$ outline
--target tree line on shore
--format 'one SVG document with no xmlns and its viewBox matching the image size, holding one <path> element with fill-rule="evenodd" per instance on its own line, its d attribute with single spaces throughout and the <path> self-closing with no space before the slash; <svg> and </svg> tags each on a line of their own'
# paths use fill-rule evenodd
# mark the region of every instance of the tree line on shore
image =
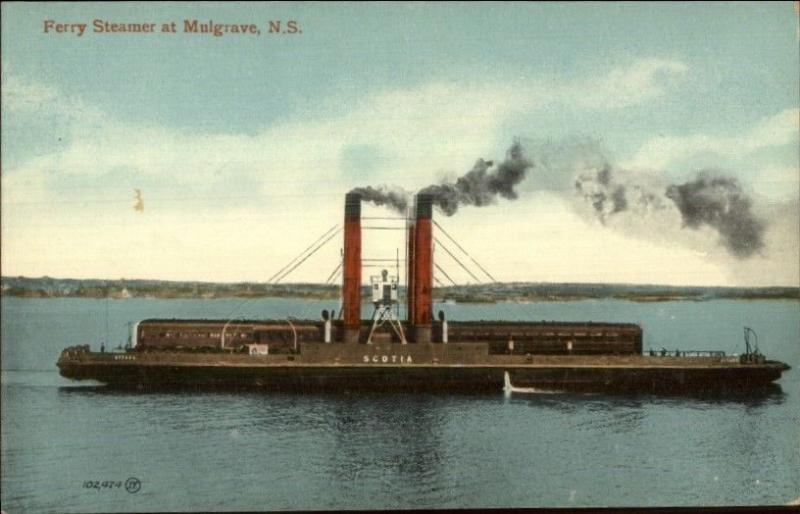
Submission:
<svg viewBox="0 0 800 514">
<path fill-rule="evenodd" d="M 34 298 L 57 298 L 61 297 L 126 299 L 131 298 L 232 298 L 284 297 L 318 299 L 334 299 L 340 296 L 340 285 L 305 283 L 272 284 L 252 282 L 222 283 L 128 279 L 107 280 L 97 279 L 64 279 L 48 277 L 2 277 L 2 296 Z M 439 300 L 463 303 L 488 303 L 500 301 L 558 301 L 611 298 L 638 301 L 700 300 L 727 298 L 736 299 L 800 299 L 800 287 L 761 287 L 757 288 L 612 284 L 586 284 L 514 282 L 458 285 L 434 288 L 434 296 Z M 367 297 L 370 289 L 365 286 L 362 294 Z"/>
</svg>

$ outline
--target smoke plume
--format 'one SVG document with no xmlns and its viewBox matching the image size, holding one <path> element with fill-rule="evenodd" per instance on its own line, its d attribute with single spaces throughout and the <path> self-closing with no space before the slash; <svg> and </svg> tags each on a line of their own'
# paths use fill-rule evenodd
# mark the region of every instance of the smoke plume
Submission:
<svg viewBox="0 0 800 514">
<path fill-rule="evenodd" d="M 615 222 L 615 227 L 623 230 L 630 225 L 630 216 L 636 217 L 639 222 L 646 222 L 654 212 L 677 208 L 684 227 L 696 230 L 706 225 L 718 232 L 722 246 L 733 256 L 740 259 L 752 257 L 765 247 L 766 224 L 752 212 L 752 202 L 735 178 L 701 171 L 694 180 L 679 184 L 667 184 L 651 177 L 649 183 L 644 179 L 645 175 L 614 167 L 606 159 L 588 169 L 578 173 L 573 183 L 575 194 L 591 207 L 591 212 L 604 225 L 622 213 L 630 215 L 626 221 Z"/>
<path fill-rule="evenodd" d="M 485 206 L 494 203 L 498 195 L 509 200 L 517 199 L 518 194 L 515 190 L 515 186 L 525 179 L 528 170 L 532 167 L 532 163 L 524 155 L 524 151 L 520 143 L 516 142 L 508 150 L 506 158 L 492 170 L 493 162 L 479 159 L 471 170 L 457 179 L 454 183 L 434 184 L 422 189 L 420 193 L 430 194 L 433 198 L 433 203 L 438 206 L 445 215 L 450 216 L 454 214 L 461 205 Z"/>
<path fill-rule="evenodd" d="M 637 214 L 643 214 L 649 211 L 660 210 L 664 209 L 664 202 L 659 199 L 660 194 L 644 183 L 639 183 L 626 172 L 614 169 L 610 163 L 606 162 L 596 170 L 577 174 L 573 185 L 576 195 L 591 205 L 593 211 L 598 220 L 604 224 L 612 216 L 631 210 Z"/>
<path fill-rule="evenodd" d="M 672 200 L 680 211 L 685 226 L 696 229 L 703 225 L 707 225 L 716 229 L 719 233 L 726 248 L 737 258 L 749 258 L 764 247 L 764 238 L 765 224 L 751 212 L 751 201 L 744 193 L 736 178 L 713 176 L 707 173 L 701 173 L 695 180 L 679 185 L 670 185 L 667 189 L 665 195 Z"/>
<path fill-rule="evenodd" d="M 628 207 L 628 203 L 625 186 L 612 184 L 612 171 L 610 166 L 607 162 L 593 174 L 583 174 L 578 176 L 575 181 L 574 186 L 577 194 L 581 196 L 591 204 L 599 220 L 604 223 L 607 216 L 625 211 Z"/>
<path fill-rule="evenodd" d="M 433 195 L 433 202 L 447 216 L 453 215 L 461 205 L 485 206 L 493 203 L 498 195 L 508 199 L 516 199 L 518 195 L 515 188 L 526 176 L 528 170 L 533 164 L 525 158 L 521 144 L 517 142 L 510 147 L 505 160 L 493 169 L 493 162 L 479 159 L 472 169 L 452 183 L 434 184 L 422 189 L 418 192 Z M 401 213 L 405 213 L 409 200 L 410 194 L 402 189 L 384 186 L 376 187 L 368 186 L 351 189 L 351 193 L 360 194 L 363 200 L 379 206 L 385 205 Z"/>
<path fill-rule="evenodd" d="M 353 188 L 350 192 L 355 193 L 360 195 L 363 201 L 367 201 L 379 206 L 385 205 L 401 213 L 405 213 L 408 204 L 409 194 L 405 191 L 399 188 L 390 188 L 386 186 L 381 186 L 377 188 L 370 186 Z"/>
<path fill-rule="evenodd" d="M 513 200 L 518 197 L 517 186 L 525 180 L 529 171 L 535 167 L 537 172 L 529 188 L 549 191 L 570 197 L 578 212 L 587 211 L 604 225 L 636 235 L 648 237 L 667 234 L 669 227 L 698 229 L 706 225 L 719 233 L 721 245 L 735 258 L 744 259 L 754 256 L 765 247 L 766 224 L 752 212 L 752 202 L 735 178 L 701 172 L 694 180 L 681 184 L 667 184 L 661 175 L 639 170 L 628 170 L 614 166 L 597 144 L 590 141 L 580 140 L 573 142 L 533 144 L 534 154 L 527 153 L 517 141 L 509 149 L 504 160 L 496 165 L 491 161 L 479 159 L 472 169 L 454 181 L 429 185 L 418 192 L 430 194 L 442 213 L 451 217 L 462 205 L 483 206 L 494 204 L 498 197 Z M 412 194 L 399 188 L 369 187 L 354 188 L 351 192 L 360 194 L 363 200 L 379 205 L 386 205 L 401 213 L 405 213 Z"/>
</svg>

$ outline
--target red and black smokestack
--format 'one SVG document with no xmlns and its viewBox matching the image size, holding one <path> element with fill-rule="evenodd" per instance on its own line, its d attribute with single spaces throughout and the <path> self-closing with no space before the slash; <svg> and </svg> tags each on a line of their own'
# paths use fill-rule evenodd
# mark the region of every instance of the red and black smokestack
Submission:
<svg viewBox="0 0 800 514">
<path fill-rule="evenodd" d="M 411 214 L 408 214 L 407 240 L 407 259 L 406 264 L 407 282 L 407 317 L 408 327 L 413 326 L 414 322 L 415 299 L 414 292 L 414 270 L 415 254 L 414 250 L 415 244 L 415 210 L 412 210 Z"/>
<path fill-rule="evenodd" d="M 361 249 L 361 195 L 354 193 L 348 193 L 345 197 L 343 276 L 343 313 L 344 335 L 343 339 L 345 343 L 355 343 L 359 342 L 361 319 L 360 311 L 361 301 L 361 274 L 362 270 Z"/>
<path fill-rule="evenodd" d="M 412 286 L 410 311 L 414 340 L 418 343 L 430 343 L 432 331 L 432 309 L 433 265 L 432 232 L 432 217 L 433 195 L 421 193 L 416 196 L 415 215 L 415 223 L 413 229 L 409 231 L 413 236 L 413 256 L 410 267 L 413 276 L 411 282 Z"/>
</svg>

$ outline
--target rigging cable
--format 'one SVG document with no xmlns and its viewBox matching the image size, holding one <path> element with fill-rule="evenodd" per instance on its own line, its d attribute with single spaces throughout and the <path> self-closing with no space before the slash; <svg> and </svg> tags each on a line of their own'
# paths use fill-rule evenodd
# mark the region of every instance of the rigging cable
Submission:
<svg viewBox="0 0 800 514">
<path fill-rule="evenodd" d="M 341 277 L 341 270 L 338 270 L 336 273 L 326 284 L 327 285 L 335 284 L 339 277 Z"/>
<path fill-rule="evenodd" d="M 448 248 L 443 244 L 441 242 L 438 238 L 434 238 L 434 241 L 445 250 L 445 252 L 459 264 L 477 283 L 481 283 L 480 279 L 471 272 Z"/>
<path fill-rule="evenodd" d="M 472 257 L 452 236 L 437 222 L 433 220 L 434 225 L 447 237 L 466 255 L 470 258 L 475 265 L 489 277 L 492 282 L 497 282 L 497 280 Z"/>
<path fill-rule="evenodd" d="M 278 276 L 284 271 L 288 268 L 308 251 L 312 248 L 320 241 L 324 238 L 333 230 L 338 227 L 338 223 L 326 231 L 323 235 L 318 238 L 310 245 L 294 258 L 286 265 L 277 272 L 270 277 L 266 282 L 269 283 Z"/>
<path fill-rule="evenodd" d="M 334 276 L 338 275 L 338 273 L 342 266 L 342 262 L 340 261 L 339 263 L 333 271 L 328 277 L 325 282 L 326 284 L 330 283 Z"/>
<path fill-rule="evenodd" d="M 457 285 L 455 281 L 437 264 L 434 261 L 434 265 L 436 269 L 440 272 L 455 286 Z M 440 285 L 444 285 L 442 283 L 437 280 L 437 283 L 438 281 Z"/>
<path fill-rule="evenodd" d="M 278 278 L 274 279 L 273 284 L 277 284 L 277 283 L 285 278 L 319 250 L 324 246 L 337 235 L 342 230 L 340 228 L 329 235 L 323 242 L 318 245 L 309 253 L 299 261 L 295 264 L 288 270 L 279 276 Z"/>
<path fill-rule="evenodd" d="M 329 229 L 293 259 L 285 266 L 271 277 L 266 284 L 275 284 L 284 278 L 294 270 L 335 236 L 340 230 L 338 223 Z M 226 319 L 233 320 L 233 315 L 245 305 L 254 300 L 256 298 L 246 298 L 232 308 Z M 312 251 L 298 262 L 296 260 L 305 254 L 310 250 Z M 322 243 L 315 247 L 319 241 L 328 236 Z M 287 270 L 291 265 L 292 267 Z"/>
</svg>

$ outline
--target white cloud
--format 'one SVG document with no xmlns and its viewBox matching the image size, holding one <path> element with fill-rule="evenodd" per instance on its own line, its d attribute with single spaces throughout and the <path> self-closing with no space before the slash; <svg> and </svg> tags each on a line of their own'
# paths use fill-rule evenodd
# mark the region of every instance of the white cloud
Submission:
<svg viewBox="0 0 800 514">
<path fill-rule="evenodd" d="M 567 98 L 581 106 L 595 108 L 618 108 L 639 104 L 662 96 L 673 83 L 687 72 L 688 66 L 682 62 L 677 60 L 651 58 L 639 60 L 628 66 L 614 68 L 607 75 L 586 83 L 567 89 Z"/>
<path fill-rule="evenodd" d="M 2 104 L 4 115 L 11 115 L 15 117 L 34 116 L 54 118 L 74 124 L 77 128 L 83 125 L 96 123 L 105 117 L 101 111 L 87 103 L 81 98 L 64 95 L 54 86 L 25 78 L 4 70 L 2 82 Z"/>
<path fill-rule="evenodd" d="M 40 109 L 43 105 L 50 104 L 57 105 L 58 95 L 56 88 L 42 83 L 31 81 L 27 81 L 17 76 L 8 74 L 4 71 L 4 78 L 2 86 L 2 101 L 3 109 L 14 112 L 28 112 Z"/>
<path fill-rule="evenodd" d="M 340 152 L 349 145 L 370 144 L 383 148 L 398 158 L 397 171 L 429 169 L 448 165 L 456 155 L 464 155 L 471 161 L 477 149 L 485 149 L 492 140 L 492 135 L 508 110 L 508 96 L 488 88 L 466 90 L 444 84 L 435 84 L 412 90 L 397 91 L 369 96 L 352 112 L 337 118 L 285 123 L 271 127 L 255 135 L 231 134 L 198 135 L 154 126 L 125 124 L 106 116 L 77 119 L 75 124 L 80 127 L 64 150 L 30 159 L 17 169 L 8 169 L 9 174 L 25 174 L 43 171 L 69 175 L 102 175 L 114 169 L 125 168 L 156 176 L 170 176 L 186 183 L 203 183 L 225 171 L 241 177 L 319 180 L 337 180 Z M 42 94 L 32 87 L 8 99 L 10 105 L 27 106 L 32 95 L 51 98 L 58 105 L 58 96 L 51 91 Z M 73 116 L 82 110 L 71 110 Z"/>
<path fill-rule="evenodd" d="M 791 108 L 759 121 L 748 133 L 725 136 L 701 134 L 683 136 L 663 136 L 651 139 L 644 143 L 633 157 L 622 165 L 626 167 L 648 169 L 666 169 L 670 163 L 704 152 L 711 152 L 730 158 L 740 158 L 764 148 L 800 143 L 800 108 Z"/>
<path fill-rule="evenodd" d="M 161 127 L 127 124 L 106 115 L 81 117 L 82 109 L 73 111 L 72 135 L 65 148 L 21 162 L 3 172 L 3 265 L 4 273 L 63 276 L 128 276 L 218 280 L 263 279 L 309 242 L 308 238 L 338 219 L 342 192 L 364 181 L 340 168 L 341 154 L 350 145 L 375 145 L 392 157 L 391 174 L 382 176 L 409 187 L 430 179 L 431 170 L 471 164 L 477 149 L 486 149 L 509 107 L 507 97 L 488 88 L 466 89 L 437 83 L 416 89 L 385 92 L 366 97 L 352 112 L 333 118 L 281 123 L 253 135 L 229 134 L 197 135 Z M 174 193 L 159 191 L 165 201 L 144 187 L 145 213 L 136 215 L 129 183 L 108 183 L 131 174 L 154 183 L 179 183 Z M 33 97 L 64 105 L 56 90 L 37 88 L 34 84 L 3 100 L 27 109 Z M 242 211 L 239 200 L 226 200 L 237 183 L 254 184 L 246 193 L 260 204 Z M 333 256 L 315 265 L 326 277 L 337 258 L 335 243 Z M 199 195 L 209 197 L 189 205 L 181 199 Z M 63 115 L 61 107 L 45 110 L 44 114 Z M 319 280 L 319 273 L 310 273 L 306 278 Z M 69 184 L 88 184 L 85 190 Z M 105 196 L 116 187 L 120 192 Z M 236 266 L 228 265 L 235 256 Z"/>
<path fill-rule="evenodd" d="M 768 167 L 759 171 L 754 180 L 754 190 L 760 194 L 770 198 L 775 198 L 783 200 L 800 199 L 800 167 L 782 166 L 775 167 Z"/>
<path fill-rule="evenodd" d="M 468 169 L 477 157 L 486 155 L 494 143 L 494 136 L 502 122 L 516 109 L 531 109 L 549 102 L 579 103 L 596 108 L 612 108 L 643 101 L 663 92 L 658 76 L 683 71 L 686 66 L 674 61 L 648 59 L 615 69 L 595 80 L 585 80 L 546 90 L 530 84 L 493 82 L 472 86 L 443 82 L 424 85 L 416 88 L 381 92 L 366 96 L 351 112 L 332 117 L 323 112 L 309 121 L 289 121 L 272 126 L 256 134 L 218 134 L 202 135 L 150 125 L 124 123 L 87 105 L 79 98 L 66 97 L 51 87 L 9 76 L 3 82 L 3 107 L 15 112 L 36 111 L 40 115 L 69 116 L 71 123 L 66 148 L 30 159 L 15 168 L 6 168 L 7 174 L 56 173 L 62 175 L 103 175 L 112 170 L 126 169 L 154 176 L 166 176 L 185 184 L 201 184 L 217 178 L 249 178 L 262 182 L 268 190 L 277 179 L 285 188 L 300 184 L 294 191 L 302 191 L 306 182 L 334 184 L 341 180 L 340 155 L 350 145 L 370 145 L 393 157 L 391 177 L 414 188 L 429 178 L 432 172 Z M 342 188 L 359 184 L 341 183 Z"/>
<path fill-rule="evenodd" d="M 66 98 L 53 88 L 11 78 L 11 95 L 2 97 L 4 104 L 23 114 L 67 115 L 72 119 L 66 147 L 24 161 L 3 173 L 3 265 L 5 273 L 64 276 L 128 276 L 219 280 L 264 279 L 340 216 L 341 194 L 352 186 L 389 182 L 411 189 L 428 184 L 436 173 L 467 170 L 478 157 L 491 157 L 501 125 L 515 112 L 556 104 L 568 104 L 590 109 L 612 109 L 647 102 L 667 92 L 670 81 L 686 72 L 686 66 L 678 61 L 650 59 L 613 69 L 601 77 L 568 81 L 550 88 L 530 83 L 491 81 L 474 85 L 442 82 L 366 95 L 346 113 L 333 115 L 328 112 L 305 113 L 304 119 L 283 121 L 254 134 L 196 134 L 152 125 L 127 123 L 87 106 L 81 99 Z M 575 233 L 589 234 L 584 222 L 574 217 L 548 217 L 560 230 L 548 243 L 553 259 L 527 253 L 518 236 L 543 237 L 526 218 L 496 208 L 493 215 L 512 216 L 501 233 L 487 223 L 485 211 L 476 215 L 483 228 L 468 233 L 466 246 L 487 248 L 483 235 L 494 241 L 483 262 L 493 261 L 494 269 L 510 270 L 502 279 L 535 280 L 561 279 L 633 281 L 650 267 L 614 266 L 635 253 L 642 263 L 664 253 L 627 239 L 590 236 L 605 260 L 585 268 L 582 274 L 573 273 L 597 248 L 570 255 Z M 119 203 L 107 202 L 91 190 L 68 190 L 69 203 L 58 188 L 71 180 L 80 183 L 116 180 L 128 172 L 155 182 L 178 183 L 176 199 L 201 192 L 209 199 L 192 204 L 160 200 L 145 189 L 145 214 L 133 213 L 130 184 L 120 184 Z M 342 167 L 342 153 L 354 146 L 374 147 L 389 159 L 375 176 L 361 177 Z M 240 183 L 253 184 L 247 193 L 260 204 L 244 209 L 237 200 L 225 200 L 226 192 Z M 336 248 L 329 257 L 295 279 L 321 280 L 337 257 Z M 663 274 L 647 280 L 667 281 L 680 266 L 667 266 Z M 693 258 L 709 277 L 720 277 L 719 270 Z M 519 251 L 500 255 L 492 249 L 506 246 Z M 674 279 L 691 283 L 691 271 Z M 687 261 L 682 249 L 677 250 L 677 263 Z"/>
</svg>

